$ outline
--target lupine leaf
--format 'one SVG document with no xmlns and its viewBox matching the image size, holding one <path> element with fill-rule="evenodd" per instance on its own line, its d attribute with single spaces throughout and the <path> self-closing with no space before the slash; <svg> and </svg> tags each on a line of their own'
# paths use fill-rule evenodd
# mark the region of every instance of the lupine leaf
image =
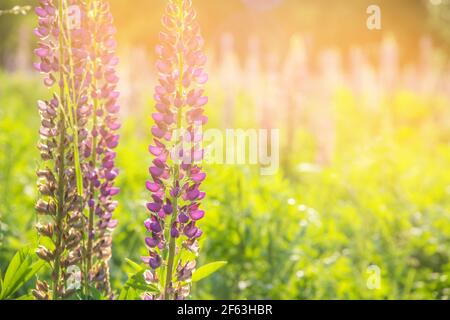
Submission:
<svg viewBox="0 0 450 320">
<path fill-rule="evenodd" d="M 144 277 L 144 273 L 146 270 L 138 265 L 137 266 L 142 269 L 129 277 L 122 290 L 119 297 L 119 300 L 124 300 L 133 299 L 133 300 L 139 297 L 139 293 L 146 292 L 159 292 L 158 287 L 154 285 L 146 283 Z M 137 264 L 129 260 L 128 263 L 132 263 L 136 265 Z"/>
<path fill-rule="evenodd" d="M 157 287 L 154 285 L 146 283 L 144 278 L 144 274 L 145 270 L 141 270 L 129 278 L 126 284 L 128 286 L 138 290 L 155 292 L 159 291 Z"/>
<path fill-rule="evenodd" d="M 197 282 L 209 276 L 217 271 L 225 265 L 227 264 L 227 261 L 216 261 L 218 262 L 213 262 L 202 266 L 193 272 L 192 278 L 192 282 Z"/>
<path fill-rule="evenodd" d="M 136 272 L 142 271 L 144 268 L 140 265 L 137 263 L 127 258 L 125 258 L 125 260 L 130 267 Z"/>
<path fill-rule="evenodd" d="M 28 249 L 23 249 L 16 253 L 10 262 L 4 277 L 2 291 L 0 295 L 0 299 L 5 299 L 8 295 L 9 288 L 11 287 L 14 282 L 14 278 L 19 274 L 19 270 L 21 266 L 29 264 L 29 260 Z"/>
<path fill-rule="evenodd" d="M 15 276 L 15 280 L 12 285 L 12 286 L 9 287 L 7 291 L 8 293 L 6 297 L 7 298 L 9 298 L 31 279 L 40 269 L 45 263 L 45 262 L 41 260 L 31 265 L 30 265 L 25 268 L 25 266 L 21 268 L 20 269 L 21 273 L 16 277 Z"/>
<path fill-rule="evenodd" d="M 136 300 L 140 298 L 139 295 L 136 291 L 136 290 L 130 287 L 128 287 L 123 289 L 122 289 L 121 293 L 118 299 L 119 300 Z"/>
<path fill-rule="evenodd" d="M 7 269 L 3 282 L 2 289 L 0 295 L 0 299 L 9 299 L 16 292 L 27 282 L 32 278 L 45 263 L 44 261 L 40 260 L 33 264 L 33 255 L 32 251 L 28 248 L 22 249 L 18 252 L 16 254 L 11 261 Z"/>
<path fill-rule="evenodd" d="M 98 289 L 93 286 L 90 286 L 89 289 L 90 294 L 89 297 L 90 300 L 105 300 L 106 298 L 102 293 L 102 292 L 98 290 Z"/>
</svg>

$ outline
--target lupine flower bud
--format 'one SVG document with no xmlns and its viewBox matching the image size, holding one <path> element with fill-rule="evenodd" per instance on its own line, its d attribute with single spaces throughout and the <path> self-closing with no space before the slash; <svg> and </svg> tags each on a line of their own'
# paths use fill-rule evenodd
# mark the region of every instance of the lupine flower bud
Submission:
<svg viewBox="0 0 450 320">
<path fill-rule="evenodd" d="M 34 297 L 38 300 L 48 300 L 49 298 L 49 287 L 47 283 L 43 282 L 38 280 L 36 283 L 36 289 L 32 290 L 32 293 Z"/>
<path fill-rule="evenodd" d="M 52 238 L 54 233 L 54 225 L 50 223 L 51 224 L 45 224 L 45 225 L 38 223 L 36 226 L 37 231 L 42 235 L 47 237 Z"/>
<path fill-rule="evenodd" d="M 48 262 L 50 262 L 53 260 L 54 256 L 52 252 L 51 252 L 46 248 L 42 246 L 38 246 L 40 247 L 36 250 L 36 255 L 37 253 L 38 257 Z"/>
<path fill-rule="evenodd" d="M 155 48 L 158 59 L 156 66 L 159 76 L 159 81 L 154 94 L 156 112 L 152 116 L 154 123 L 151 129 L 154 139 L 153 144 L 149 146 L 149 151 L 153 157 L 153 162 L 149 170 L 151 181 L 147 181 L 146 187 L 152 194 L 152 200 L 146 204 L 151 218 L 145 221 L 145 227 L 151 236 L 146 238 L 145 242 L 149 250 L 149 256 L 142 259 L 153 269 L 152 274 L 158 274 L 160 265 L 166 265 L 167 274 L 161 279 L 165 279 L 160 296 L 148 294 L 144 298 L 161 299 L 171 299 L 186 298 L 190 288 L 176 283 L 187 280 L 191 275 L 196 261 L 175 261 L 175 252 L 198 245 L 196 240 L 202 234 L 196 223 L 205 216 L 204 211 L 199 209 L 200 202 L 206 194 L 200 190 L 200 185 L 206 177 L 198 163 L 203 159 L 202 141 L 201 128 L 207 121 L 203 108 L 208 100 L 202 88 L 208 78 L 204 68 L 206 57 L 202 51 L 204 42 L 200 34 L 199 26 L 195 20 L 196 15 L 190 0 L 169 0 L 162 22 L 166 30 L 160 33 L 160 44 Z M 178 249 L 176 238 L 183 238 L 182 246 Z M 172 274 L 175 266 L 180 275 Z M 163 256 L 168 257 L 166 262 L 161 260 Z"/>
<path fill-rule="evenodd" d="M 43 215 L 55 215 L 56 213 L 56 206 L 54 202 L 48 202 L 41 199 L 39 199 L 35 207 L 36 210 L 38 214 Z"/>
<path fill-rule="evenodd" d="M 180 281 L 185 281 L 191 278 L 192 277 L 192 273 L 195 268 L 196 264 L 196 261 L 189 261 L 191 262 L 187 262 L 184 264 L 179 264 L 177 267 L 177 280 Z"/>
</svg>

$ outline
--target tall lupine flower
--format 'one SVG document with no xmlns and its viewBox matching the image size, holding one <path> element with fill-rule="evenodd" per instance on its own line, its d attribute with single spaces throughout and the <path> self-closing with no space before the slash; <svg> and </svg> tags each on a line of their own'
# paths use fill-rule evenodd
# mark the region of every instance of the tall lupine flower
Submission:
<svg viewBox="0 0 450 320">
<path fill-rule="evenodd" d="M 149 254 L 141 259 L 151 267 L 145 274 L 146 282 L 159 285 L 160 294 L 145 293 L 143 299 L 182 299 L 187 297 L 190 291 L 189 280 L 195 267 L 195 258 L 198 252 L 198 239 L 202 234 L 197 222 L 202 219 L 205 213 L 200 208 L 200 201 L 206 196 L 200 189 L 200 185 L 206 176 L 199 165 L 203 157 L 201 146 L 202 136 L 199 129 L 208 121 L 203 108 L 208 100 L 202 87 L 209 78 L 203 69 L 207 58 L 202 52 L 204 42 L 200 34 L 199 26 L 195 21 L 196 14 L 190 0 L 170 0 L 162 21 L 166 31 L 160 33 L 160 44 L 156 49 L 158 60 L 156 65 L 159 75 L 159 83 L 155 90 L 156 112 L 152 115 L 155 123 L 151 131 L 155 141 L 148 148 L 153 157 L 153 163 L 149 170 L 151 177 L 146 186 L 151 193 L 151 200 L 147 205 L 150 216 L 144 223 L 149 235 L 145 240 Z"/>
<path fill-rule="evenodd" d="M 119 109 L 117 102 L 119 94 L 116 88 L 119 79 L 116 74 L 115 67 L 118 62 L 115 52 L 116 43 L 114 37 L 116 30 L 113 25 L 113 18 L 110 12 L 108 3 L 101 1 L 91 1 L 89 27 L 94 38 L 91 54 L 91 69 L 93 73 L 91 88 L 91 98 L 93 102 L 93 118 L 91 134 L 85 156 L 90 159 L 88 174 L 89 181 L 88 200 L 88 238 L 86 250 L 86 284 L 94 282 L 98 290 L 103 291 L 105 295 L 112 296 L 109 280 L 109 268 L 108 264 L 111 257 L 112 231 L 117 226 L 117 220 L 112 220 L 112 215 L 118 203 L 112 199 L 120 190 L 114 186 L 114 181 L 118 174 L 118 170 L 115 166 L 116 153 L 113 151 L 118 145 L 119 136 L 115 133 L 120 127 L 117 116 Z"/>
<path fill-rule="evenodd" d="M 58 299 L 68 295 L 63 286 L 68 275 L 66 271 L 69 266 L 77 265 L 83 271 L 85 296 L 89 296 L 90 284 L 93 284 L 105 294 L 111 296 L 108 262 L 111 256 L 111 233 L 117 223 L 111 216 L 118 203 L 112 199 L 120 190 L 113 185 L 118 172 L 114 164 L 115 155 L 114 151 L 120 137 L 114 132 L 120 128 L 117 116 L 118 111 L 116 86 L 118 79 L 114 68 L 118 61 L 115 52 L 114 29 L 108 4 L 102 0 L 59 0 L 56 6 L 53 0 L 41 0 L 35 11 L 39 17 L 39 27 L 34 31 L 41 40 L 35 54 L 41 59 L 36 68 L 46 75 L 44 82 L 49 87 L 59 84 L 59 92 L 55 92 L 52 100 L 38 103 L 42 119 L 40 151 L 43 160 L 51 164 L 37 173 L 40 179 L 39 187 L 42 197 L 36 206 L 38 213 L 52 216 L 50 223 L 37 225 L 39 232 L 53 241 L 55 249 L 52 251 L 44 247 L 39 248 L 38 255 L 50 263 L 53 269 L 53 298 Z M 40 281 L 34 293 L 37 298 L 50 299 L 50 286 Z M 87 210 L 87 217 L 82 214 Z"/>
<path fill-rule="evenodd" d="M 83 177 L 81 176 L 88 133 L 85 127 L 91 112 L 88 102 L 87 89 L 91 78 L 84 72 L 88 62 L 88 50 L 90 43 L 89 33 L 83 29 L 85 22 L 85 15 L 77 15 L 77 26 L 72 25 L 66 1 L 59 0 L 57 6 L 53 0 L 39 0 L 40 5 L 34 9 L 39 18 L 39 25 L 34 31 L 39 40 L 39 46 L 35 52 L 41 61 L 34 66 L 45 76 L 44 82 L 49 88 L 56 87 L 52 100 L 38 102 L 39 111 L 41 116 L 40 141 L 39 146 L 44 169 L 38 171 L 40 198 L 36 205 L 37 214 L 45 216 L 36 227 L 41 236 L 49 238 L 53 244 L 51 247 L 40 246 L 37 251 L 38 256 L 52 266 L 52 286 L 40 281 L 33 293 L 37 299 L 60 299 L 72 294 L 67 291 L 64 285 L 68 275 L 68 267 L 80 265 L 82 258 L 81 244 L 86 219 L 83 214 Z M 76 4 L 80 14 L 86 11 L 82 1 L 71 1 L 71 5 Z"/>
</svg>

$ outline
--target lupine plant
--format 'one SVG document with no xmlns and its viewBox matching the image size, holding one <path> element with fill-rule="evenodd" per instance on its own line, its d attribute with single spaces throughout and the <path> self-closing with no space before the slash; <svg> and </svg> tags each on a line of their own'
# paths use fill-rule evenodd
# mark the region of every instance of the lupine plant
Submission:
<svg viewBox="0 0 450 320">
<path fill-rule="evenodd" d="M 112 220 L 112 215 L 118 204 L 113 197 L 119 193 L 119 188 L 114 186 L 114 181 L 119 172 L 115 165 L 116 154 L 113 150 L 117 147 L 120 136 L 114 133 L 121 127 L 117 115 L 120 108 L 117 102 L 120 93 L 115 89 L 119 80 L 115 70 L 118 60 L 115 54 L 116 43 L 114 39 L 115 29 L 113 25 L 113 17 L 109 10 L 109 5 L 104 1 L 91 1 L 91 16 L 89 29 L 94 39 L 91 55 L 91 69 L 93 73 L 90 95 L 93 106 L 93 117 L 91 134 L 85 156 L 89 159 L 88 182 L 89 186 L 88 195 L 88 236 L 86 252 L 85 278 L 96 282 L 97 289 L 112 297 L 111 287 L 109 281 L 109 261 L 111 257 L 111 249 L 112 241 L 111 232 L 117 225 L 117 220 Z M 94 222 L 97 216 L 97 223 Z"/>
<path fill-rule="evenodd" d="M 51 100 L 38 102 L 41 123 L 39 148 L 43 162 L 42 169 L 38 171 L 40 198 L 35 207 L 41 218 L 37 228 L 43 238 L 37 252 L 38 256 L 49 263 L 52 269 L 51 286 L 43 281 L 38 281 L 34 296 L 39 299 L 63 299 L 71 296 L 77 288 L 67 288 L 66 283 L 70 275 L 69 268 L 75 267 L 82 272 L 84 297 L 90 296 L 91 283 L 106 296 L 111 295 L 108 264 L 111 254 L 111 232 L 118 223 L 112 219 L 112 213 L 118 204 L 111 198 L 119 192 L 113 183 L 118 172 L 114 165 L 115 154 L 112 150 L 117 146 L 119 137 L 114 133 L 120 126 L 115 115 L 120 110 L 117 104 L 118 92 L 114 90 L 118 81 L 114 68 L 117 63 L 112 18 L 107 4 L 100 0 L 85 0 L 67 1 L 40 0 L 40 5 L 34 9 L 39 18 L 39 26 L 34 30 L 39 40 L 39 48 L 34 52 L 41 60 L 35 67 L 45 76 L 44 83 L 48 88 L 55 88 Z"/>
<path fill-rule="evenodd" d="M 40 4 L 35 10 L 39 18 L 39 25 L 35 32 L 40 40 L 36 54 L 40 60 L 35 67 L 45 76 L 44 83 L 49 88 L 56 87 L 50 100 L 38 102 L 41 122 L 39 150 L 43 161 L 42 169 L 38 170 L 40 198 L 35 208 L 41 217 L 37 229 L 42 238 L 36 254 L 51 266 L 51 284 L 39 280 L 33 294 L 38 299 L 69 299 L 76 294 L 81 298 L 101 297 L 114 298 L 109 281 L 109 261 L 111 257 L 112 231 L 118 223 L 111 217 L 118 204 L 113 198 L 120 192 L 114 183 L 118 173 L 115 161 L 119 135 L 115 133 L 120 127 L 117 115 L 119 111 L 117 86 L 118 80 L 115 69 L 118 59 L 115 54 L 116 43 L 114 39 L 115 30 L 108 3 L 102 0 L 40 0 Z M 195 270 L 199 248 L 198 239 L 203 235 L 197 223 L 206 215 L 200 206 L 205 194 L 199 187 L 206 177 L 200 165 L 203 159 L 202 128 L 208 120 L 203 111 L 208 101 L 203 88 L 209 77 L 203 69 L 207 59 L 203 51 L 204 42 L 190 0 L 170 0 L 162 21 L 166 31 L 160 33 L 160 45 L 156 47 L 159 82 L 155 90 L 156 111 L 153 115 L 155 123 L 151 130 L 154 140 L 148 148 L 154 159 L 149 170 L 151 178 L 145 185 L 151 193 L 151 200 L 147 205 L 150 215 L 144 224 L 149 235 L 144 239 L 149 253 L 142 258 L 147 267 L 138 272 L 146 290 L 140 289 L 143 299 L 186 299 L 190 293 L 191 283 L 208 275 L 222 266 L 223 262 L 214 263 Z M 73 270 L 78 272 L 82 289 L 69 285 Z M 128 297 L 127 289 L 134 286 L 135 277 L 126 283 L 119 298 Z"/>
<path fill-rule="evenodd" d="M 156 48 L 158 59 L 156 66 L 159 76 L 159 83 L 156 87 L 154 96 L 157 112 L 153 113 L 154 125 L 151 130 L 154 140 L 148 148 L 153 157 L 153 162 L 149 170 L 151 177 L 146 186 L 151 193 L 151 200 L 147 205 L 150 216 L 144 223 L 149 235 L 145 239 L 149 254 L 141 259 L 151 268 L 143 274 L 147 283 L 157 287 L 156 291 L 144 293 L 143 299 L 184 299 L 190 294 L 190 280 L 195 267 L 199 248 L 198 239 L 202 234 L 197 222 L 206 214 L 200 207 L 200 203 L 206 194 L 200 190 L 200 185 L 206 176 L 199 164 L 203 157 L 201 128 L 207 121 L 203 108 L 208 100 L 202 87 L 209 78 L 203 69 L 207 58 L 202 51 L 204 42 L 200 34 L 199 24 L 195 21 L 196 15 L 190 0 L 170 0 L 167 5 L 166 12 L 162 19 L 166 31 L 159 33 L 160 43 Z"/>
</svg>

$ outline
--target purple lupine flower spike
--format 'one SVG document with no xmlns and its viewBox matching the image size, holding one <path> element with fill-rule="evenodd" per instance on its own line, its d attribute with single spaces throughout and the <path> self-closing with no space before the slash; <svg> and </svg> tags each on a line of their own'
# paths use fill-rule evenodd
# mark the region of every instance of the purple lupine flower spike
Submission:
<svg viewBox="0 0 450 320">
<path fill-rule="evenodd" d="M 88 299 L 92 285 L 107 296 L 112 297 L 109 281 L 109 270 L 108 263 L 111 257 L 112 231 L 118 224 L 112 217 L 118 203 L 113 199 L 120 191 L 114 184 L 119 172 L 115 165 L 116 154 L 114 150 L 120 141 L 117 131 L 120 127 L 117 114 L 120 108 L 117 102 L 119 94 L 116 88 L 118 80 L 115 70 L 118 60 L 115 54 L 115 47 L 113 19 L 105 0 L 39 0 L 39 5 L 35 10 L 39 20 L 35 33 L 40 41 L 35 53 L 39 61 L 34 67 L 45 76 L 44 84 L 55 91 L 50 101 L 39 101 L 38 106 L 42 118 L 40 131 L 41 139 L 39 146 L 46 168 L 38 172 L 41 198 L 36 205 L 37 214 L 52 216 L 52 223 L 37 225 L 39 233 L 53 241 L 55 249 L 51 251 L 41 245 L 37 252 L 42 259 L 51 262 L 53 287 L 41 282 L 33 293 L 40 299 L 60 299 L 70 296 L 73 292 L 65 290 L 66 269 L 73 265 L 83 270 L 83 293 Z"/>
<path fill-rule="evenodd" d="M 120 171 L 115 166 L 116 154 L 113 150 L 118 146 L 119 138 L 117 131 L 120 127 L 118 116 L 120 108 L 118 104 L 119 93 L 117 89 L 118 77 L 115 69 L 118 63 L 118 59 L 115 53 L 115 37 L 116 30 L 113 24 L 113 18 L 108 3 L 102 0 L 93 1 L 90 10 L 93 14 L 89 27 L 93 36 L 93 47 L 90 58 L 93 75 L 91 93 L 94 120 L 92 124 L 88 155 L 90 160 L 88 169 L 89 193 L 89 201 L 91 205 L 89 209 L 89 219 L 88 228 L 90 236 L 87 243 L 87 253 L 86 262 L 89 273 L 90 281 L 94 281 L 96 287 L 106 295 L 112 298 L 112 293 L 109 280 L 109 261 L 111 257 L 112 231 L 117 227 L 117 220 L 113 220 L 113 213 L 117 207 L 118 202 L 113 199 L 121 191 L 113 184 Z"/>
<path fill-rule="evenodd" d="M 156 112 L 152 116 L 154 124 L 151 130 L 154 141 L 149 147 L 149 151 L 153 157 L 153 162 L 149 170 L 151 180 L 146 182 L 146 187 L 152 194 L 152 200 L 148 202 L 147 207 L 151 218 L 144 223 L 149 235 L 145 242 L 149 251 L 149 256 L 143 258 L 155 274 L 166 272 L 165 277 L 155 277 L 165 279 L 165 283 L 159 285 L 162 292 L 158 295 L 146 293 L 145 297 L 155 299 L 184 299 L 189 294 L 190 288 L 184 281 L 194 268 L 195 264 L 180 260 L 176 261 L 175 252 L 188 249 L 197 254 L 197 239 L 202 235 L 197 222 L 205 216 L 204 211 L 199 209 L 201 200 L 206 194 L 199 189 L 206 176 L 199 164 L 204 156 L 201 147 L 202 136 L 200 130 L 207 121 L 203 108 L 208 100 L 202 88 L 208 78 L 204 68 L 206 57 L 202 51 L 204 43 L 198 24 L 195 20 L 196 15 L 190 0 L 170 0 L 162 21 L 166 31 L 159 33 L 160 43 L 156 48 L 158 59 L 156 66 L 159 76 L 159 82 L 155 89 Z M 168 257 L 164 262 L 161 257 Z"/>
<path fill-rule="evenodd" d="M 40 235 L 49 239 L 53 243 L 52 250 L 42 245 L 37 250 L 38 256 L 52 265 L 51 286 L 44 282 L 38 282 L 33 294 L 38 299 L 62 299 L 70 296 L 73 292 L 66 289 L 64 285 L 68 267 L 73 265 L 78 266 L 82 264 L 82 253 L 81 244 L 83 236 L 85 219 L 83 212 L 84 198 L 78 193 L 77 170 L 76 162 L 82 167 L 85 163 L 84 153 L 88 136 L 86 124 L 92 111 L 87 101 L 87 88 L 91 80 L 79 71 L 86 69 L 90 36 L 83 28 L 86 16 L 82 14 L 79 28 L 71 28 L 67 20 L 67 5 L 65 1 L 41 0 L 35 11 L 38 17 L 38 26 L 34 31 L 39 40 L 35 54 L 39 61 L 34 66 L 44 77 L 44 85 L 54 89 L 52 98 L 47 101 L 39 101 L 38 105 L 41 121 L 39 148 L 44 168 L 37 172 L 40 197 L 36 205 L 38 215 L 46 215 L 50 217 L 38 223 L 37 228 Z M 78 5 L 81 13 L 86 12 L 82 1 L 71 1 L 72 4 Z"/>
</svg>

